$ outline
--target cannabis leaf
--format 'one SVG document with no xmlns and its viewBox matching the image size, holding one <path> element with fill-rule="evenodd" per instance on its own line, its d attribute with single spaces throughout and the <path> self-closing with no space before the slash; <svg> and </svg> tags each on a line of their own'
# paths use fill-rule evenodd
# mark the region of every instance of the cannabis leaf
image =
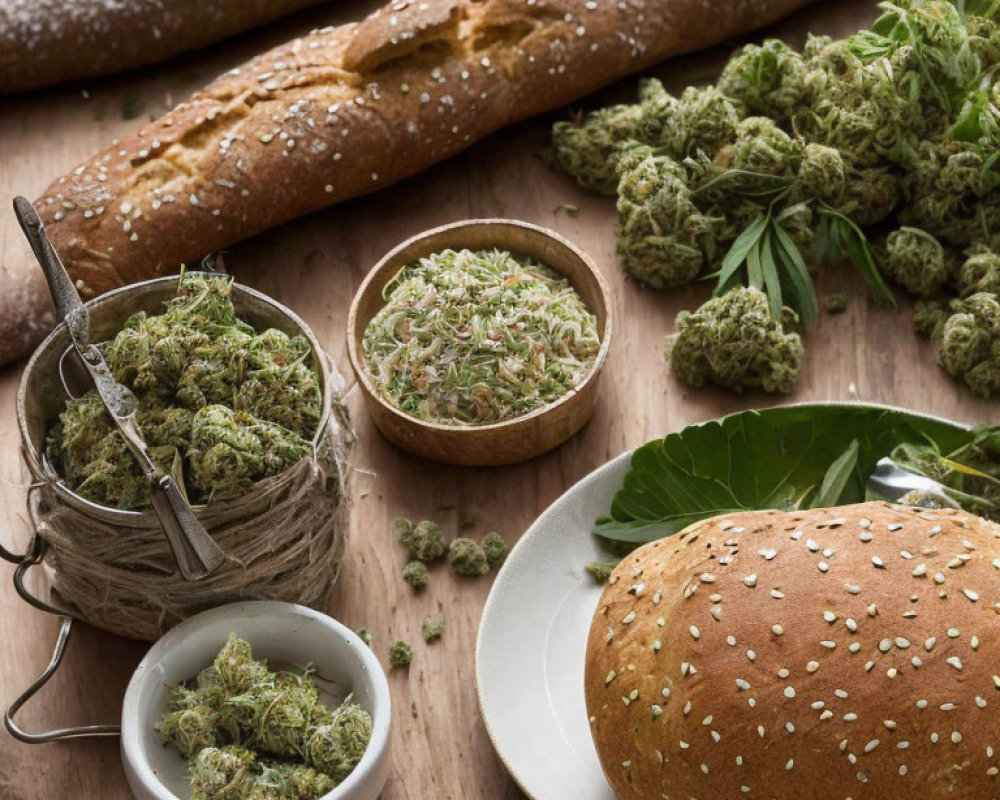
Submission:
<svg viewBox="0 0 1000 800">
<path fill-rule="evenodd" d="M 863 405 L 803 405 L 742 412 L 714 421 L 689 427 L 638 448 L 632 456 L 631 468 L 613 501 L 609 517 L 598 520 L 593 530 L 604 546 L 615 552 L 624 553 L 643 543 L 674 534 L 695 521 L 716 515 L 754 509 L 823 507 L 864 501 L 868 477 L 878 461 L 902 444 L 929 446 L 950 453 L 973 441 L 973 432 L 960 426 L 902 411 Z"/>
<path fill-rule="evenodd" d="M 705 195 L 712 196 L 723 192 L 744 197 L 759 199 L 771 198 L 786 192 L 793 182 L 792 177 L 732 168 L 720 173 L 691 191 L 692 199 Z"/>
<path fill-rule="evenodd" d="M 821 204 L 818 209 L 820 219 L 813 240 L 813 256 L 817 263 L 834 261 L 845 257 L 851 262 L 866 284 L 871 295 L 877 302 L 895 307 L 895 298 L 891 290 L 885 282 L 877 266 L 866 236 L 859 226 L 840 211 L 825 204 Z"/>
<path fill-rule="evenodd" d="M 963 17 L 979 16 L 989 18 L 993 18 L 1000 15 L 1000 0 L 952 0 Z"/>
<path fill-rule="evenodd" d="M 783 306 L 792 307 L 804 322 L 814 320 L 818 314 L 818 304 L 814 286 L 806 264 L 797 246 L 775 215 L 770 209 L 757 217 L 735 240 L 721 263 L 714 295 L 719 296 L 739 285 L 745 285 L 764 291 L 768 298 L 771 315 L 780 321 Z M 745 265 L 745 280 L 739 268 Z"/>
</svg>

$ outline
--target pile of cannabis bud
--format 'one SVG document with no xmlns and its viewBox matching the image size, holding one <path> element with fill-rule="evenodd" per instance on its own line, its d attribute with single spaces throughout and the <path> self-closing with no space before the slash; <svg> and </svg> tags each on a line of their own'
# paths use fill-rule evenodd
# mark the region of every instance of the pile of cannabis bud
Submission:
<svg viewBox="0 0 1000 800">
<path fill-rule="evenodd" d="M 427 586 L 429 576 L 428 565 L 446 558 L 453 572 L 466 577 L 479 577 L 485 575 L 492 569 L 498 569 L 505 561 L 508 551 L 506 541 L 496 530 L 485 535 L 480 544 L 465 536 L 456 537 L 446 543 L 438 525 L 430 520 L 425 520 L 415 523 L 404 517 L 398 517 L 392 522 L 399 541 L 407 550 L 411 560 L 403 567 L 402 578 L 418 592 Z"/>
<path fill-rule="evenodd" d="M 423 420 L 466 425 L 482 425 L 511 419 L 556 400 L 578 385 L 587 376 L 600 348 L 596 319 L 570 284 L 546 266 L 504 251 L 445 250 L 406 266 L 384 290 L 386 304 L 369 323 L 362 338 L 365 367 L 377 393 L 400 411 Z"/>
<path fill-rule="evenodd" d="M 137 419 L 155 462 L 177 479 L 191 502 L 208 502 L 239 496 L 259 480 L 279 474 L 312 452 L 311 440 L 320 420 L 323 399 L 307 339 L 271 329 L 258 333 L 236 316 L 231 297 L 231 278 L 184 272 L 179 279 L 177 295 L 168 301 L 163 314 L 151 316 L 142 311 L 130 316 L 114 339 L 99 345 L 116 379 L 134 392 L 139 404 Z M 77 399 L 71 399 L 47 437 L 47 459 L 74 492 L 94 502 L 127 510 L 149 504 L 149 484 L 94 389 Z"/>
<path fill-rule="evenodd" d="M 796 325 L 814 320 L 819 308 L 807 262 L 851 261 L 878 301 L 893 302 L 885 277 L 928 301 L 918 316 L 918 329 L 930 337 L 941 366 L 984 398 L 1000 391 L 1000 3 L 904 0 L 880 4 L 883 14 L 871 27 L 843 40 L 811 35 L 801 53 L 774 39 L 737 50 L 714 85 L 688 88 L 675 98 L 655 79 L 641 83 L 639 102 L 599 110 L 581 119 L 557 123 L 553 130 L 554 161 L 586 188 L 618 197 L 619 251 L 629 275 L 654 287 L 673 287 L 701 277 L 716 278 L 716 299 L 680 321 L 669 351 L 673 372 L 696 387 L 708 381 L 735 388 L 760 386 L 769 391 L 790 391 L 802 360 Z M 768 313 L 756 313 L 764 298 Z M 747 306 L 755 313 L 738 319 Z"/>
<path fill-rule="evenodd" d="M 373 723 L 369 712 L 349 698 L 332 711 L 323 704 L 309 666 L 302 672 L 270 672 L 265 662 L 254 660 L 250 645 L 232 633 L 211 666 L 199 673 L 193 687 L 177 687 L 171 694 L 168 710 L 155 729 L 189 761 L 194 800 L 315 800 L 337 787 L 359 763 L 371 737 Z"/>
<path fill-rule="evenodd" d="M 440 527 L 430 519 L 415 522 L 401 515 L 393 520 L 393 529 L 399 542 L 406 550 L 409 559 L 402 570 L 402 578 L 418 593 L 423 591 L 429 583 L 430 567 L 446 560 L 454 574 L 468 578 L 478 578 L 501 566 L 508 556 L 508 546 L 502 535 L 496 531 L 488 532 L 479 543 L 465 536 L 457 536 L 446 542 Z M 399 639 L 388 648 L 390 668 L 408 668 L 414 657 L 413 646 Z M 420 633 L 428 646 L 442 638 L 446 619 L 441 615 L 425 617 Z M 468 527 L 463 521 L 462 527 Z"/>
</svg>

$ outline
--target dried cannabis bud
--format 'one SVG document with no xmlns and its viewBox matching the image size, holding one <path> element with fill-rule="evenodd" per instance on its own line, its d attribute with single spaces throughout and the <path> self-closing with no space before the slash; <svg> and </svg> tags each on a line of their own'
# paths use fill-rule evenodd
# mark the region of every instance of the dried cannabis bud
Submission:
<svg viewBox="0 0 1000 800">
<path fill-rule="evenodd" d="M 722 167 L 756 173 L 792 177 L 798 172 L 803 149 L 801 141 L 784 132 L 774 121 L 766 117 L 747 117 L 737 125 L 733 142 L 722 148 L 715 159 L 715 163 Z"/>
<path fill-rule="evenodd" d="M 265 662 L 255 660 L 249 644 L 232 634 L 210 667 L 200 672 L 194 688 L 177 687 L 172 693 L 166 715 L 155 725 L 161 736 L 189 759 L 194 798 L 204 800 L 314 800 L 333 789 L 355 768 L 373 733 L 370 713 L 349 698 L 332 711 L 323 704 L 309 668 L 303 673 L 269 671 Z"/>
<path fill-rule="evenodd" d="M 988 398 L 1000 394 L 1000 296 L 982 291 L 963 299 L 952 299 L 947 309 L 936 303 L 918 304 L 915 316 L 915 324 L 919 332 L 931 338 L 938 363 L 952 376 L 965 382 L 975 394 Z"/>
<path fill-rule="evenodd" d="M 413 522 L 404 516 L 399 516 L 393 519 L 393 527 L 399 540 L 404 546 L 408 546 L 409 541 L 413 531 Z"/>
<path fill-rule="evenodd" d="M 847 310 L 848 304 L 848 298 L 846 294 L 842 293 L 832 293 L 825 296 L 823 300 L 824 308 L 827 313 L 834 315 L 843 313 Z"/>
<path fill-rule="evenodd" d="M 422 635 L 425 642 L 429 644 L 441 638 L 444 628 L 444 616 L 437 617 L 427 617 L 422 624 Z"/>
<path fill-rule="evenodd" d="M 188 456 L 190 467 L 189 485 L 207 499 L 237 496 L 251 487 L 255 482 L 284 471 L 311 452 L 311 444 L 301 437 L 278 424 L 261 420 L 246 412 L 234 411 L 223 405 L 211 405 L 200 409 L 192 418 Z"/>
<path fill-rule="evenodd" d="M 370 646 L 372 642 L 373 638 L 370 632 L 367 627 L 363 627 L 357 630 L 357 634 L 362 641 L 367 645 Z"/>
<path fill-rule="evenodd" d="M 279 474 L 309 453 L 322 410 L 322 394 L 306 339 L 269 329 L 259 334 L 237 318 L 231 299 L 232 279 L 186 272 L 179 278 L 177 296 L 167 302 L 165 313 L 152 317 L 141 311 L 129 318 L 114 339 L 100 345 L 116 378 L 134 391 L 139 402 L 138 420 L 154 460 L 177 479 L 193 502 L 209 502 L 241 495 L 257 481 Z M 127 510 L 149 504 L 149 484 L 94 390 L 77 400 L 71 400 L 47 436 L 47 459 L 74 491 L 94 502 Z"/>
<path fill-rule="evenodd" d="M 420 562 L 431 563 L 443 557 L 448 550 L 439 528 L 433 521 L 425 520 L 414 525 L 404 526 L 396 525 L 400 541 L 408 550 L 413 559 Z"/>
<path fill-rule="evenodd" d="M 584 568 L 586 572 L 590 574 L 597 583 L 602 584 L 607 583 L 610 576 L 619 563 L 619 561 L 596 562 L 596 561 L 586 564 Z"/>
<path fill-rule="evenodd" d="M 486 554 L 481 546 L 471 539 L 464 537 L 458 537 L 451 542 L 448 548 L 448 560 L 453 571 L 460 575 L 475 577 L 485 575 L 489 570 L 489 563 Z"/>
<path fill-rule="evenodd" d="M 212 684 L 218 686 L 225 695 L 241 695 L 251 691 L 253 687 L 265 684 L 271 679 L 265 662 L 254 660 L 250 643 L 234 635 L 231 635 L 215 659 L 212 666 Z"/>
<path fill-rule="evenodd" d="M 808 198 L 812 197 L 833 205 L 838 205 L 843 197 L 846 184 L 846 166 L 841 152 L 834 148 L 814 143 L 808 143 L 804 146 L 796 178 L 801 196 Z"/>
<path fill-rule="evenodd" d="M 418 560 L 414 560 L 407 563 L 404 567 L 402 574 L 403 579 L 412 586 L 415 591 L 419 591 L 426 587 L 428 580 L 428 571 L 425 563 Z"/>
<path fill-rule="evenodd" d="M 494 569 L 499 567 L 506 559 L 508 552 L 507 544 L 501 535 L 497 532 L 490 532 L 483 538 L 481 546 L 485 554 L 489 567 Z"/>
<path fill-rule="evenodd" d="M 554 160 L 559 167 L 574 178 L 581 187 L 606 195 L 614 195 L 618 182 L 618 176 L 614 167 L 615 154 L 622 143 L 635 138 L 642 111 L 639 105 L 620 105 L 597 111 L 583 120 L 579 119 L 554 123 L 552 140 Z"/>
<path fill-rule="evenodd" d="M 340 783 L 354 770 L 363 755 L 372 733 L 373 722 L 371 717 L 365 709 L 356 703 L 348 701 L 335 710 L 330 721 L 312 728 L 305 747 L 306 759 L 311 766 L 332 778 L 335 783 Z"/>
<path fill-rule="evenodd" d="M 676 320 L 676 333 L 667 340 L 666 349 L 671 368 L 678 377 L 696 388 L 709 381 L 739 392 L 746 388 L 760 387 L 769 392 L 790 392 L 797 378 L 803 351 L 799 334 L 785 331 L 798 323 L 794 313 L 785 308 L 782 321 L 771 317 L 766 294 L 754 288 L 737 288 L 720 297 L 710 299 L 694 312 L 681 311 Z"/>
<path fill-rule="evenodd" d="M 731 57 L 718 81 L 719 88 L 726 95 L 742 102 L 750 113 L 766 115 L 782 121 L 790 119 L 806 93 L 805 82 L 807 71 L 803 57 L 779 40 L 769 39 L 758 45 L 746 45 Z"/>
<path fill-rule="evenodd" d="M 687 87 L 675 102 L 664 106 L 668 111 L 658 128 L 658 135 L 649 143 L 664 148 L 674 157 L 683 158 L 699 150 L 712 157 L 725 145 L 734 140 L 736 129 L 745 112 L 741 105 L 728 97 L 715 86 Z"/>
<path fill-rule="evenodd" d="M 887 236 L 884 256 L 881 263 L 886 274 L 915 294 L 927 297 L 936 293 L 945 285 L 954 271 L 954 262 L 938 240 L 930 234 L 917 228 L 902 227 Z"/>
<path fill-rule="evenodd" d="M 169 711 L 157 725 L 157 730 L 165 740 L 173 744 L 184 757 L 190 758 L 206 747 L 214 747 L 220 740 L 217 732 L 218 712 L 214 706 L 201 702 L 201 697 L 178 697 L 176 692 L 168 704 Z"/>
<path fill-rule="evenodd" d="M 192 800 L 315 800 L 335 788 L 338 782 L 328 775 L 306 766 L 258 760 L 254 752 L 235 746 L 227 746 L 222 748 L 208 747 L 199 752 L 191 763 Z"/>
<path fill-rule="evenodd" d="M 510 419 L 556 400 L 578 385 L 589 372 L 600 347 L 595 318 L 569 283 L 547 267 L 504 251 L 445 250 L 408 265 L 385 290 L 386 303 L 365 329 L 363 348 L 366 369 L 378 394 L 404 413 L 421 419 L 467 425 L 479 425 Z"/>
<path fill-rule="evenodd" d="M 253 770 L 256 760 L 253 753 L 242 748 L 231 746 L 220 748 L 209 746 L 197 753 L 190 766 L 193 797 L 208 800 L 221 800 L 225 798 L 241 798 L 248 794 L 253 781 Z"/>
<path fill-rule="evenodd" d="M 972 247 L 960 269 L 957 282 L 960 295 L 966 296 L 980 292 L 987 292 L 1000 296 L 1000 254 L 984 246 Z"/>
<path fill-rule="evenodd" d="M 681 285 L 696 278 L 704 266 L 703 240 L 710 239 L 718 221 L 699 211 L 692 200 L 685 169 L 669 156 L 656 154 L 649 148 L 637 148 L 621 159 L 622 178 L 619 185 L 617 206 L 619 221 L 618 251 L 623 257 L 625 269 L 632 277 L 656 288 Z"/>
<path fill-rule="evenodd" d="M 411 646 L 404 641 L 398 640 L 390 646 L 389 652 L 390 668 L 408 668 L 412 661 L 413 657 L 413 651 Z"/>
</svg>

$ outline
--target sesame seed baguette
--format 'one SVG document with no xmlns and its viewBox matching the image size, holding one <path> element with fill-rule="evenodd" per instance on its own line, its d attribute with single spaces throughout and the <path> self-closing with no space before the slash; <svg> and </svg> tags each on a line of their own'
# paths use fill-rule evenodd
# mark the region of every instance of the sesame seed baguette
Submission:
<svg viewBox="0 0 1000 800">
<path fill-rule="evenodd" d="M 793 512 L 766 511 L 734 514 L 695 523 L 675 536 L 646 545 L 623 560 L 612 575 L 600 601 L 586 646 L 585 695 L 593 736 L 605 774 L 618 797 L 645 800 L 762 798 L 766 800 L 931 800 L 996 800 L 1000 789 L 1000 526 L 960 511 L 913 509 L 878 502 L 838 508 Z"/>
<path fill-rule="evenodd" d="M 155 277 L 289 219 L 403 179 L 455 153 L 505 125 L 564 104 L 672 54 L 697 49 L 773 21 L 810 0 L 464 0 L 397 0 L 358 23 L 314 32 L 279 47 L 226 74 L 169 113 L 101 152 L 53 183 L 37 202 L 53 242 L 84 293 L 93 295 L 126 283 Z M 21 271 L 7 267 L 0 290 L 6 301 L 0 314 L 0 363 L 22 355 L 41 326 L 44 291 L 36 270 L 26 264 Z"/>
<path fill-rule="evenodd" d="M 236 34 L 323 0 L 125 0 L 0 0 L 0 92 L 18 91 L 66 81 L 106 75 L 158 62 Z"/>
</svg>

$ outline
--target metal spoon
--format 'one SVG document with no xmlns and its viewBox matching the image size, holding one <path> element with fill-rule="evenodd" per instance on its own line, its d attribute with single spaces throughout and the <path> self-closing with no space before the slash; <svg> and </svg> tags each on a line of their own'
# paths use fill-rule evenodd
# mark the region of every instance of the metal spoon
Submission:
<svg viewBox="0 0 1000 800">
<path fill-rule="evenodd" d="M 99 348 L 90 341 L 89 313 L 47 236 L 40 218 L 30 202 L 23 197 L 15 197 L 14 203 L 15 214 L 45 275 L 58 313 L 66 323 L 74 348 L 111 416 L 150 483 L 152 506 L 163 528 L 182 576 L 191 581 L 202 579 L 216 570 L 225 561 L 225 555 L 196 517 L 172 475 L 161 469 L 152 459 L 136 418 L 138 404 L 135 396 L 129 388 L 116 381 Z"/>
<path fill-rule="evenodd" d="M 890 459 L 886 457 L 878 461 L 875 470 L 868 478 L 868 488 L 891 501 L 897 500 L 912 492 L 925 492 L 936 495 L 946 496 L 946 488 L 938 482 L 926 477 L 900 468 Z"/>
</svg>

